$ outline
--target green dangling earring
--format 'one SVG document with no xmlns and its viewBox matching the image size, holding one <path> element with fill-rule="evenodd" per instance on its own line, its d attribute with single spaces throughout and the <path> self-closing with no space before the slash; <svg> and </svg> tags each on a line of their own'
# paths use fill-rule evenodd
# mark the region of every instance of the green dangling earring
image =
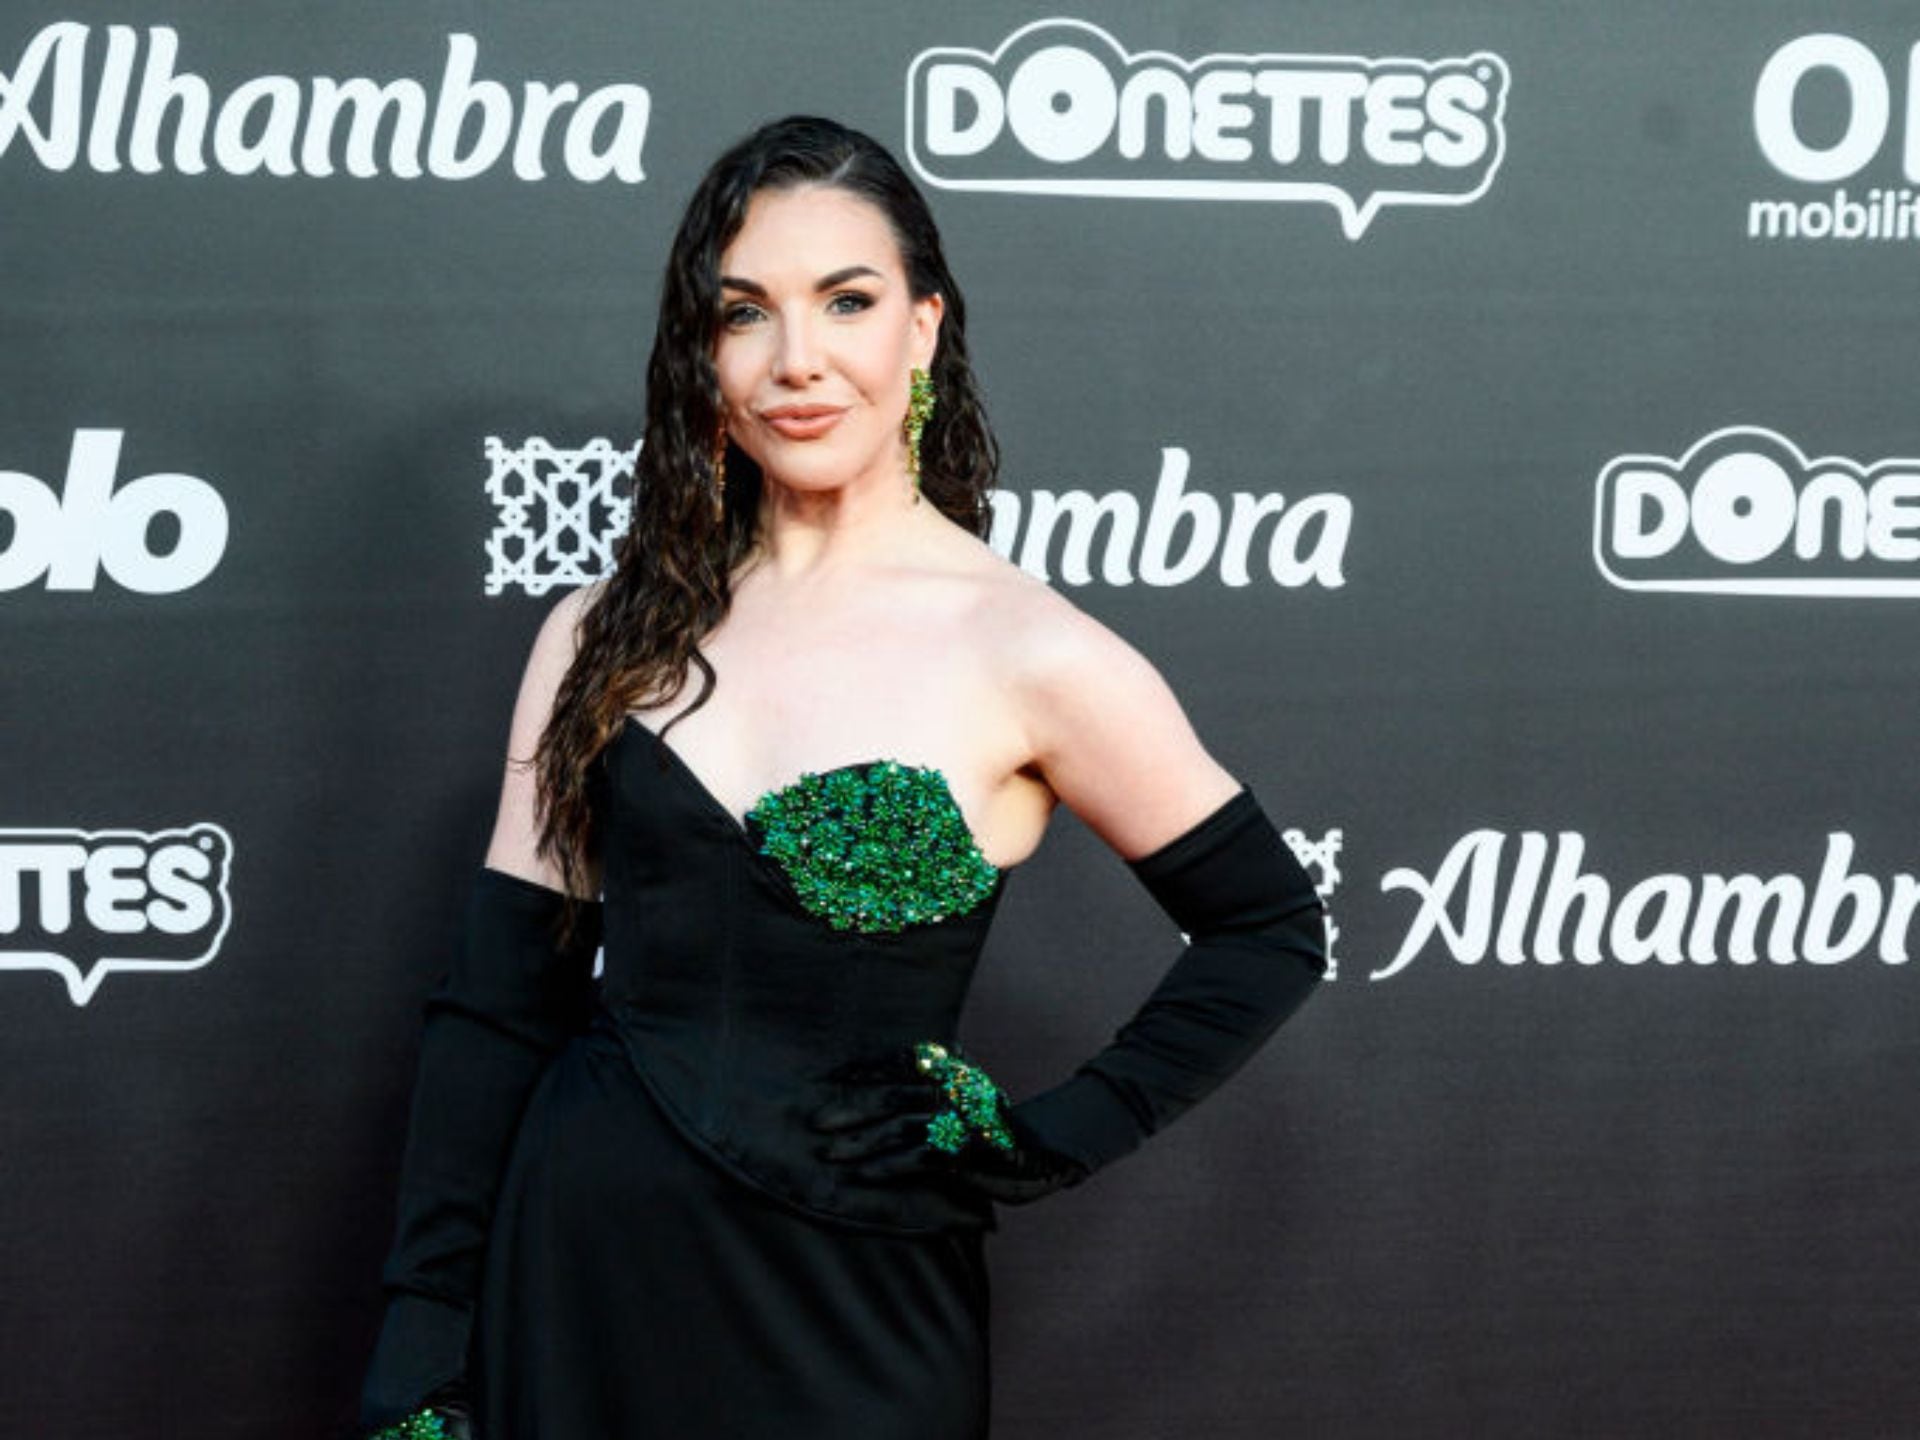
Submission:
<svg viewBox="0 0 1920 1440">
<path fill-rule="evenodd" d="M 908 452 L 908 472 L 912 483 L 915 503 L 920 502 L 920 442 L 926 425 L 934 411 L 936 398 L 929 371 L 916 365 L 910 372 L 909 402 L 903 426 Z"/>
</svg>

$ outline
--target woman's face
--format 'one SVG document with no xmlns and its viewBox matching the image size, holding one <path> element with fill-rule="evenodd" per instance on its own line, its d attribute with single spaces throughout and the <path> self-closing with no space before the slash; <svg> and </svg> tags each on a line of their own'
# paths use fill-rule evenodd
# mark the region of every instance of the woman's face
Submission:
<svg viewBox="0 0 1920 1440">
<path fill-rule="evenodd" d="M 871 477 L 872 483 L 904 485 L 906 447 L 901 427 L 908 403 L 910 368 L 930 366 L 943 307 L 940 296 L 914 301 L 891 228 L 880 209 L 843 189 L 824 185 L 758 193 L 751 200 L 742 226 L 720 259 L 721 317 L 714 358 L 730 436 L 774 481 L 801 490 L 826 490 Z"/>
</svg>

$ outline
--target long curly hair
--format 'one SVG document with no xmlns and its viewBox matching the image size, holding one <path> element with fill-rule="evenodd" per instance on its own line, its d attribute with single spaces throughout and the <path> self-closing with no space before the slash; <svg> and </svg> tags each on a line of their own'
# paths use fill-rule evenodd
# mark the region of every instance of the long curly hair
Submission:
<svg viewBox="0 0 1920 1440">
<path fill-rule="evenodd" d="M 699 693 L 662 728 L 662 733 L 708 701 L 717 676 L 697 645 L 729 613 L 732 574 L 755 544 L 763 478 L 755 461 L 729 442 L 724 451 L 724 506 L 716 515 L 714 459 L 722 406 L 713 356 L 721 315 L 719 263 L 757 193 L 818 185 L 836 186 L 874 205 L 889 221 L 913 298 L 941 295 L 945 305 L 930 373 L 937 403 L 920 441 L 920 494 L 970 533 L 985 538 L 991 521 L 988 497 L 998 475 L 999 455 L 967 353 L 965 299 L 948 268 L 935 222 L 922 194 L 888 151 L 869 136 L 827 118 L 793 116 L 764 125 L 730 148 L 708 169 L 688 203 L 667 259 L 646 383 L 644 439 L 633 476 L 632 517 L 600 594 L 579 620 L 576 649 L 536 751 L 540 853 L 559 867 L 568 893 L 563 930 L 570 940 L 577 915 L 573 898 L 599 841 L 590 772 L 634 708 L 671 701 L 684 690 L 690 665 L 702 672 Z"/>
</svg>

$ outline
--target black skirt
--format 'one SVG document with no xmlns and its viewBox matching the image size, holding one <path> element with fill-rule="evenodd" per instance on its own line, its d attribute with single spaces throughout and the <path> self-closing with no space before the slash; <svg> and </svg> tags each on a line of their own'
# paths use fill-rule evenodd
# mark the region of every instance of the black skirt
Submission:
<svg viewBox="0 0 1920 1440">
<path fill-rule="evenodd" d="M 478 1440 L 710 1440 L 736 1436 L 807 1440 L 975 1440 L 987 1435 L 989 1410 L 989 1292 L 982 1231 L 896 1236 L 839 1226 L 796 1211 L 724 1169 L 684 1137 L 652 1097 L 613 1030 L 603 1023 L 568 1044 L 542 1076 L 520 1125 L 493 1216 L 470 1359 Z"/>
</svg>

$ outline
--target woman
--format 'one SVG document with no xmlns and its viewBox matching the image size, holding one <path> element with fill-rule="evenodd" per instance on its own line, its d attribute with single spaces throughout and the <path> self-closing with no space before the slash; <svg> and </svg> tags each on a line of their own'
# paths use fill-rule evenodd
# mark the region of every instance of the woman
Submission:
<svg viewBox="0 0 1920 1440">
<path fill-rule="evenodd" d="M 1249 791 L 1206 753 L 1162 679 L 1132 648 L 983 543 L 997 454 L 967 359 L 964 306 L 922 196 L 879 144 L 830 121 L 797 117 L 763 127 L 717 161 L 692 198 L 668 260 L 630 528 L 613 575 L 558 604 L 536 638 L 511 725 L 506 785 L 459 955 L 429 1001 L 381 1337 L 362 1397 L 361 1425 L 414 1436 L 465 1431 L 496 1440 L 605 1440 L 622 1435 L 977 1438 L 988 1418 L 986 1236 L 1001 1204 L 1036 1200 L 1122 1156 L 1236 1070 L 1308 994 L 1324 967 L 1321 907 L 1311 883 Z M 952 1041 L 958 1014 L 1008 872 L 1036 848 L 1055 803 L 1064 802 L 1123 857 L 1190 941 L 1135 1020 L 1069 1080 L 1016 1106 Z M 604 940 L 604 984 L 589 974 Z"/>
</svg>

